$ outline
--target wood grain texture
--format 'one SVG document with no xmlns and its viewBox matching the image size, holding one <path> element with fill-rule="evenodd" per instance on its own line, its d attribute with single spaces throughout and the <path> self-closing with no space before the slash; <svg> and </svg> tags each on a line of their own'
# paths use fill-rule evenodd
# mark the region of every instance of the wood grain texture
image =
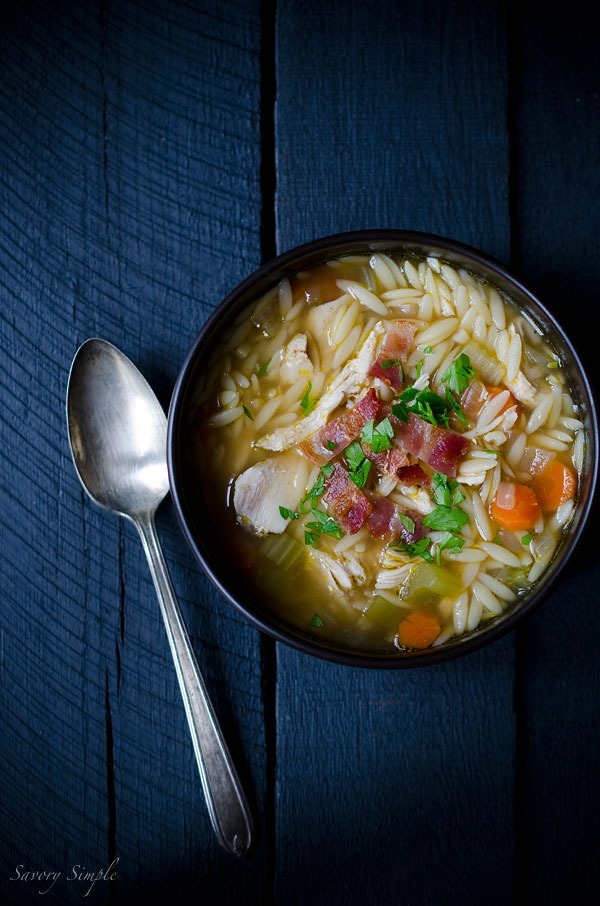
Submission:
<svg viewBox="0 0 600 906">
<path fill-rule="evenodd" d="M 257 825 L 257 849 L 245 866 L 218 848 L 208 818 L 158 605 L 139 541 L 132 528 L 92 507 L 77 483 L 67 447 L 64 404 L 68 368 L 78 343 L 90 335 L 103 336 L 120 346 L 138 365 L 167 407 L 179 365 L 198 328 L 217 301 L 260 262 L 260 24 L 258 3 L 46 3 L 5 4 L 0 38 L 4 72 L 0 84 L 0 277 L 2 288 L 1 346 L 3 351 L 1 432 L 5 461 L 1 476 L 3 561 L 2 692 L 2 902 L 31 902 L 32 886 L 9 881 L 16 865 L 63 871 L 63 879 L 45 899 L 62 904 L 81 901 L 81 886 L 64 880 L 72 864 L 100 867 L 119 857 L 118 882 L 93 890 L 98 902 L 133 902 L 150 891 L 208 903 L 265 902 L 265 740 L 259 635 L 218 598 L 194 564 L 167 503 L 160 513 L 159 530 L 178 597 L 226 735 L 248 792 Z"/>
<path fill-rule="evenodd" d="M 384 226 L 441 232 L 509 261 L 565 324 L 598 389 L 595 336 L 588 326 L 598 286 L 599 72 L 585 8 L 557 12 L 541 2 L 404 2 L 219 0 L 5 0 L 0 8 L 0 437 L 4 458 L 0 476 L 0 903 L 20 905 L 39 901 L 33 882 L 11 881 L 17 869 L 60 870 L 64 876 L 41 901 L 50 904 L 134 904 L 156 899 L 214 906 L 397 903 L 413 906 L 595 903 L 598 847 L 600 698 L 597 517 L 559 587 L 518 632 L 452 664 L 395 673 L 351 669 L 313 659 L 261 637 L 210 586 L 185 546 L 169 501 L 159 510 L 158 529 L 186 623 L 257 821 L 257 848 L 244 865 L 219 850 L 210 828 L 158 605 L 135 530 L 91 505 L 77 482 L 68 451 L 64 412 L 68 367 L 79 343 L 92 334 L 114 341 L 137 363 L 166 408 L 180 363 L 199 326 L 221 298 L 271 253 L 337 230 Z M 118 856 L 118 883 L 98 885 L 86 901 L 82 884 L 64 880 L 75 864 L 88 871 L 105 867 Z"/>
<path fill-rule="evenodd" d="M 513 637 L 455 663 L 424 670 L 379 673 L 316 663 L 284 648 L 278 648 L 277 849 L 277 899 L 281 903 L 381 902 L 481 904 L 511 902 L 514 723 L 512 706 L 514 667 Z M 279 3 L 277 26 L 277 235 L 280 251 L 319 234 L 354 228 L 394 226 L 438 232 L 478 245 L 499 257 L 507 256 L 510 244 L 508 177 L 509 152 L 505 113 L 508 87 L 504 22 L 498 5 L 345 3 L 326 4 Z"/>
<path fill-rule="evenodd" d="M 597 651 L 600 645 L 600 567 L 596 550 L 600 524 L 596 511 L 584 539 L 561 584 L 522 630 L 519 647 L 521 730 L 522 797 L 519 826 L 520 854 L 520 893 L 524 902 L 551 904 L 596 902 L 597 896 L 596 866 L 600 850 L 597 819 L 600 812 L 600 670 Z M 600 228 L 600 68 L 596 57 L 581 51 L 587 45 L 589 24 L 583 6 L 577 3 L 567 16 L 531 1 L 515 11 L 515 56 L 519 77 L 514 116 L 517 145 L 516 210 L 518 244 L 514 251 L 522 275 L 534 284 L 546 304 L 564 326 L 586 367 L 598 398 L 597 331 L 590 325 L 590 312 L 596 310 L 600 268 L 595 244 Z"/>
</svg>

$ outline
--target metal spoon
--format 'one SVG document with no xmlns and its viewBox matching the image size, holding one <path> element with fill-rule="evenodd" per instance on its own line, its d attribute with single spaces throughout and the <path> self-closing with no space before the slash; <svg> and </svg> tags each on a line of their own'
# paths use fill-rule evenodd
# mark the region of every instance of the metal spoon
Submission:
<svg viewBox="0 0 600 906">
<path fill-rule="evenodd" d="M 240 857 L 247 852 L 251 844 L 252 824 L 247 804 L 199 670 L 165 564 L 155 526 L 155 512 L 169 489 L 166 459 L 166 417 L 150 386 L 139 371 L 123 353 L 107 341 L 93 338 L 83 343 L 76 352 L 71 366 L 67 391 L 67 423 L 74 464 L 83 487 L 95 503 L 132 521 L 139 532 L 151 571 L 170 645 L 211 821 L 220 845 Z"/>
</svg>

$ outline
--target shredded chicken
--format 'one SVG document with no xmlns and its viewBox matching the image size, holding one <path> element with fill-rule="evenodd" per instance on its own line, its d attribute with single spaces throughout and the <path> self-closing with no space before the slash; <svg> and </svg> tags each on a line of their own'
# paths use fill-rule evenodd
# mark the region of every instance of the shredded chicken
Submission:
<svg viewBox="0 0 600 906">
<path fill-rule="evenodd" d="M 307 353 L 307 338 L 305 334 L 301 333 L 294 336 L 286 346 L 282 354 L 282 362 L 280 372 L 280 379 L 283 384 L 289 385 L 304 381 L 305 382 L 311 378 L 313 373 L 313 365 Z"/>
<path fill-rule="evenodd" d="M 279 534 L 283 532 L 289 523 L 280 513 L 280 506 L 295 511 L 304 493 L 308 468 L 298 464 L 296 456 L 293 464 L 286 461 L 286 457 L 265 459 L 247 469 L 237 477 L 234 487 L 233 502 L 239 523 L 243 526 L 259 534 L 272 533 Z"/>
<path fill-rule="evenodd" d="M 323 395 L 311 413 L 294 424 L 277 429 L 271 433 L 256 440 L 256 447 L 274 451 L 282 451 L 297 445 L 323 426 L 331 413 L 345 400 L 355 397 L 363 390 L 372 385 L 373 379 L 369 377 L 369 372 L 376 358 L 385 330 L 383 322 L 377 322 L 367 337 L 358 353 L 348 361 Z"/>
<path fill-rule="evenodd" d="M 311 557 L 323 571 L 332 590 L 349 590 L 366 582 L 366 573 L 358 558 L 357 554 L 351 551 L 344 551 L 335 555 L 329 554 L 312 548 L 310 552 Z"/>
<path fill-rule="evenodd" d="M 520 370 L 513 381 L 508 381 L 504 380 L 504 384 L 512 393 L 516 399 L 523 403 L 534 407 L 536 403 L 536 391 L 534 387 Z"/>
</svg>

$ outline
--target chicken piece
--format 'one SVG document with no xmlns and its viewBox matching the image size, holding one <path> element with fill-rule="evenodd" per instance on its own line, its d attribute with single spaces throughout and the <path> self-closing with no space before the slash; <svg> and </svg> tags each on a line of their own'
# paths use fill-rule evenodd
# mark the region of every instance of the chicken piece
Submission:
<svg viewBox="0 0 600 906">
<path fill-rule="evenodd" d="M 377 322 L 365 340 L 357 355 L 349 360 L 320 399 L 311 413 L 294 424 L 282 427 L 256 440 L 256 446 L 263 449 L 275 451 L 282 451 L 298 445 L 325 424 L 329 415 L 346 399 L 357 396 L 361 391 L 372 385 L 373 379 L 369 377 L 369 372 L 376 358 L 385 330 L 382 322 Z"/>
<path fill-rule="evenodd" d="M 338 554 L 331 554 L 311 548 L 310 553 L 311 558 L 324 572 L 331 590 L 336 591 L 346 591 L 365 583 L 367 578 L 365 571 L 356 554 L 351 551 L 345 551 Z"/>
<path fill-rule="evenodd" d="M 531 406 L 535 406 L 536 402 L 536 391 L 534 387 L 520 370 L 513 381 L 508 381 L 504 380 L 504 384 L 512 393 L 514 397 L 524 404 Z"/>
<path fill-rule="evenodd" d="M 279 506 L 295 511 L 303 495 L 307 479 L 308 468 L 300 458 L 288 456 L 263 460 L 250 467 L 238 476 L 234 484 L 233 503 L 239 524 L 258 534 L 274 533 L 280 535 L 287 527 L 290 521 L 281 516 Z"/>
<path fill-rule="evenodd" d="M 300 333 L 293 337 L 284 349 L 282 355 L 282 362 L 280 372 L 280 380 L 285 385 L 291 385 L 300 382 L 306 383 L 313 376 L 313 365 L 307 353 L 307 338 L 305 334 Z"/>
</svg>

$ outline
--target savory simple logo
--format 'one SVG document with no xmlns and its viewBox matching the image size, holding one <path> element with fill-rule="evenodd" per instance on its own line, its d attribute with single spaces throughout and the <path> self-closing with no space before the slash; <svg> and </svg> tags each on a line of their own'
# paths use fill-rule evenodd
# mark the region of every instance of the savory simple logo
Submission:
<svg viewBox="0 0 600 906">
<path fill-rule="evenodd" d="M 68 882 L 77 882 L 82 885 L 82 896 L 87 897 L 93 889 L 96 883 L 116 881 L 118 877 L 117 868 L 119 861 L 119 856 L 112 861 L 108 867 L 92 870 L 80 864 L 73 864 L 68 871 L 48 869 L 33 869 L 21 864 L 17 865 L 10 877 L 11 881 L 31 884 L 40 896 L 47 894 L 61 878 Z"/>
</svg>

